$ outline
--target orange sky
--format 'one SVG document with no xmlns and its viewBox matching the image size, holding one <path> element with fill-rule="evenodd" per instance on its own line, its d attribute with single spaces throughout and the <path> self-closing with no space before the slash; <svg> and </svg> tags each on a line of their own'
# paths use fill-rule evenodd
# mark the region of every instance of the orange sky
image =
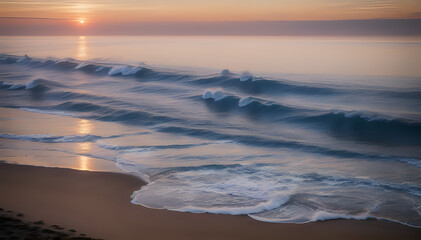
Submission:
<svg viewBox="0 0 421 240">
<path fill-rule="evenodd" d="M 10 18 L 45 18 L 54 21 L 62 21 L 78 19 L 85 19 L 86 23 L 93 22 L 123 22 L 156 21 L 162 22 L 169 21 L 237 21 L 272 20 L 332 20 L 355 19 L 390 18 L 411 18 L 416 17 L 420 18 L 421 6 L 421 0 L 287 0 L 158 0 L 27 0 L 0 0 L 0 15 L 1 19 Z"/>
</svg>

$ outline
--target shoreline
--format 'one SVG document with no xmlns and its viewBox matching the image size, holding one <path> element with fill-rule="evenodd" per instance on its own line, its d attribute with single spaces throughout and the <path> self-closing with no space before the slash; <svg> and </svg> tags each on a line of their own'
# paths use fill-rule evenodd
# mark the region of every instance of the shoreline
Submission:
<svg viewBox="0 0 421 240">
<path fill-rule="evenodd" d="M 106 239 L 135 239 L 139 238 L 168 239 L 269 239 L 277 238 L 294 239 L 417 239 L 421 234 L 421 229 L 415 228 L 392 222 L 376 220 L 331 220 L 314 222 L 302 224 L 261 222 L 244 215 L 238 216 L 203 213 L 191 213 L 152 209 L 130 203 L 131 194 L 145 184 L 138 177 L 123 173 L 93 172 L 59 168 L 52 168 L 0 163 L 0 207 L 11 211 L 24 213 L 25 221 L 44 221 L 50 225 L 56 224 L 67 228 L 71 228 L 84 233 L 91 237 Z"/>
</svg>

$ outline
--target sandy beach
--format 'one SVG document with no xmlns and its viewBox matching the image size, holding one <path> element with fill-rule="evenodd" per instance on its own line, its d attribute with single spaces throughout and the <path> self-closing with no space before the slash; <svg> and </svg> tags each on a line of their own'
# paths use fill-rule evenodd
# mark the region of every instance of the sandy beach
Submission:
<svg viewBox="0 0 421 240">
<path fill-rule="evenodd" d="M 44 221 L 46 225 L 57 225 L 83 233 L 90 237 L 106 239 L 276 239 L 417 239 L 421 235 L 421 230 L 390 222 L 373 220 L 334 220 L 304 224 L 285 224 L 267 223 L 256 221 L 246 216 L 240 216 L 185 213 L 150 209 L 130 203 L 130 196 L 132 192 L 139 189 L 144 183 L 136 177 L 124 174 L 115 173 L 80 171 L 67 169 L 38 167 L 0 163 L 0 207 L 11 211 L 24 213 L 23 221 Z"/>
</svg>

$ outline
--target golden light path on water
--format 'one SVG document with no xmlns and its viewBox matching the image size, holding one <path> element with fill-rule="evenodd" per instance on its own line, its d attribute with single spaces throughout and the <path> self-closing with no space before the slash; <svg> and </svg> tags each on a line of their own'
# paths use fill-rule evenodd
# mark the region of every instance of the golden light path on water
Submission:
<svg viewBox="0 0 421 240">
<path fill-rule="evenodd" d="M 92 123 L 88 120 L 84 119 L 80 119 L 77 124 L 76 127 L 76 132 L 79 134 L 84 135 L 92 133 L 93 127 Z M 90 157 L 79 155 L 79 164 L 78 169 L 83 170 L 91 170 L 90 163 Z M 78 148 L 77 150 L 82 154 L 87 154 L 91 149 L 91 142 L 82 142 L 77 144 Z"/>
<path fill-rule="evenodd" d="M 87 46 L 86 37 L 84 36 L 79 36 L 77 42 L 77 58 L 80 60 L 86 60 L 87 58 Z"/>
</svg>

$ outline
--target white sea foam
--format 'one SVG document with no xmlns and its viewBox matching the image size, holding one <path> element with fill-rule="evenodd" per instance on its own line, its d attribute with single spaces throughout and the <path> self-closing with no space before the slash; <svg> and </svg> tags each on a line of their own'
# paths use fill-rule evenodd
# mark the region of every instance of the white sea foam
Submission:
<svg viewBox="0 0 421 240">
<path fill-rule="evenodd" d="M 7 86 L 11 86 L 15 84 L 8 82 L 3 81 L 5 82 L 2 82 L 2 85 Z"/>
<path fill-rule="evenodd" d="M 8 89 L 12 90 L 16 89 L 23 88 L 27 85 L 23 84 L 16 84 L 8 82 L 2 82 L 2 85 L 8 87 Z"/>
<path fill-rule="evenodd" d="M 394 193 L 387 193 L 394 188 L 399 188 L 398 192 L 402 191 L 409 191 L 417 186 L 403 186 L 380 182 L 376 183 L 372 181 L 366 182 L 362 180 L 350 178 L 336 178 L 321 176 L 316 174 L 308 175 L 293 175 L 282 173 L 281 169 L 273 166 L 247 165 L 239 166 L 229 166 L 201 167 L 188 170 L 164 169 L 157 179 L 152 183 L 133 193 L 132 198 L 132 203 L 139 204 L 150 208 L 167 209 L 176 211 L 202 213 L 229 214 L 233 215 L 246 214 L 255 219 L 268 222 L 280 222 L 301 223 L 334 219 L 366 219 L 372 217 L 371 212 L 382 203 L 377 200 L 386 194 L 391 194 L 388 198 L 392 197 L 398 201 L 399 196 Z M 356 194 L 356 189 L 347 191 L 343 188 L 344 184 L 355 186 L 360 191 L 357 195 L 370 193 L 371 197 L 363 199 L 352 196 Z M 387 219 L 387 214 L 381 211 L 374 217 Z M 141 171 L 145 171 L 149 168 L 144 165 Z M 333 191 L 338 193 L 329 196 Z M 404 220 L 405 223 L 411 220 Z"/>
<path fill-rule="evenodd" d="M 25 54 L 24 56 L 19 58 L 16 62 L 19 63 L 24 61 L 25 60 L 30 59 L 30 57 L 29 56 Z"/>
<path fill-rule="evenodd" d="M 219 140 L 215 141 L 215 143 L 220 144 L 221 144 L 235 143 L 235 141 L 231 140 L 230 140 Z"/>
<path fill-rule="evenodd" d="M 115 66 L 111 68 L 108 73 L 109 76 L 113 76 L 119 74 L 121 74 L 125 76 L 130 75 L 136 74 L 138 72 L 143 68 L 141 67 L 123 66 Z"/>
<path fill-rule="evenodd" d="M 281 176 L 262 167 L 254 169 L 246 166 L 219 166 L 209 168 L 205 167 L 202 169 L 178 172 L 170 172 L 169 174 L 157 179 L 152 183 L 144 187 L 132 195 L 132 202 L 153 208 L 164 208 L 178 211 L 218 213 L 235 215 L 255 213 L 265 211 L 279 207 L 288 201 L 291 194 L 297 183 L 303 179 L 294 179 L 289 176 Z M 158 200 L 155 196 L 160 196 Z"/>
<path fill-rule="evenodd" d="M 255 100 L 251 97 L 244 97 L 240 99 L 239 102 L 239 107 L 244 107 L 253 102 Z"/>
<path fill-rule="evenodd" d="M 112 150 L 124 150 L 134 148 L 133 146 L 122 146 L 116 145 L 106 144 L 102 141 L 100 140 L 96 142 L 97 145 L 102 148 Z"/>
<path fill-rule="evenodd" d="M 356 215 L 340 213 L 329 212 L 321 210 L 312 210 L 305 207 L 303 212 L 298 209 L 294 209 L 293 211 L 288 212 L 288 215 L 280 215 L 282 216 L 272 218 L 262 217 L 257 214 L 249 214 L 250 217 L 256 220 L 265 222 L 280 223 L 306 223 L 318 221 L 322 221 L 336 219 L 350 219 L 363 220 L 373 218 L 375 218 L 368 213 L 358 214 Z"/>
<path fill-rule="evenodd" d="M 223 99 L 228 96 L 230 95 L 222 91 L 218 90 L 212 90 L 206 89 L 202 96 L 203 99 L 214 99 L 215 101 L 219 101 Z"/>
<path fill-rule="evenodd" d="M 103 71 L 102 70 L 106 67 L 101 66 L 98 67 L 94 70 L 97 72 Z"/>
<path fill-rule="evenodd" d="M 203 213 L 227 214 L 234 215 L 252 214 L 253 213 L 260 212 L 273 209 L 279 207 L 285 203 L 289 200 L 289 195 L 276 195 L 267 201 L 259 203 L 255 206 L 223 207 L 211 207 L 207 208 L 199 207 L 193 207 L 191 206 L 174 209 L 173 210 L 184 212 Z"/>
<path fill-rule="evenodd" d="M 122 71 L 126 69 L 127 68 L 129 67 L 123 66 L 124 67 L 118 66 L 114 66 L 109 70 L 108 75 L 111 76 L 116 75 L 122 73 Z"/>
<path fill-rule="evenodd" d="M 66 62 L 69 60 L 64 59 L 60 59 L 56 61 L 55 64 L 64 63 L 62 62 Z"/>
<path fill-rule="evenodd" d="M 88 65 L 90 63 L 85 62 L 83 62 L 81 63 L 74 68 L 76 69 L 80 69 Z"/>
<path fill-rule="evenodd" d="M 38 113 L 45 114 L 49 114 L 63 116 L 70 116 L 74 117 L 75 115 L 75 114 L 68 112 L 57 111 L 43 110 L 31 108 L 18 108 L 25 111 Z"/>
<path fill-rule="evenodd" d="M 119 145 L 107 144 L 100 140 L 99 140 L 95 142 L 99 147 L 110 150 L 118 150 L 120 151 L 125 150 L 125 152 L 142 152 L 146 150 L 149 150 L 154 147 L 150 146 L 135 146 Z"/>
<path fill-rule="evenodd" d="M 26 87 L 26 85 L 24 84 L 13 84 L 13 85 L 8 88 L 12 90 L 14 89 L 17 89 Z"/>
<path fill-rule="evenodd" d="M 355 219 L 362 220 L 367 219 L 371 217 L 371 215 L 367 213 L 354 215 L 345 214 L 329 212 L 325 211 L 316 211 L 311 218 L 310 221 L 321 221 L 333 219 Z"/>
<path fill-rule="evenodd" d="M 39 79 L 34 79 L 36 80 L 33 80 L 26 84 L 26 88 L 24 89 L 28 89 L 27 90 L 35 88 L 37 86 L 38 86 Z"/>
<path fill-rule="evenodd" d="M 125 69 L 122 71 L 122 75 L 126 76 L 129 75 L 133 75 L 140 71 L 143 68 L 141 67 L 132 67 Z"/>
<path fill-rule="evenodd" d="M 410 158 L 397 158 L 398 161 L 404 162 L 408 164 L 412 165 L 416 167 L 421 168 L 421 161 L 420 159 Z"/>
<path fill-rule="evenodd" d="M 25 84 L 20 83 L 2 82 L 2 85 L 5 86 L 9 87 L 10 90 L 21 89 L 19 88 L 24 88 L 28 90 L 36 87 L 37 86 L 38 86 L 39 79 L 35 79 Z"/>
</svg>

